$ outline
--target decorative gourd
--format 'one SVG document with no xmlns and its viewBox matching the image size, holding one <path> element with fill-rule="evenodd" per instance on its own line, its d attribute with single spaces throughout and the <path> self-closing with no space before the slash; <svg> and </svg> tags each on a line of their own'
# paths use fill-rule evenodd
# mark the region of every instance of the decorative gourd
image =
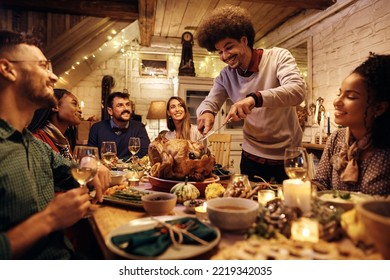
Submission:
<svg viewBox="0 0 390 280">
<path fill-rule="evenodd" d="M 190 183 L 188 183 L 188 177 L 186 177 L 185 182 L 181 182 L 176 184 L 171 188 L 170 193 L 174 193 L 177 197 L 177 201 L 178 203 L 182 203 L 187 200 L 192 200 L 198 198 L 200 195 L 200 193 L 196 186 Z"/>
</svg>

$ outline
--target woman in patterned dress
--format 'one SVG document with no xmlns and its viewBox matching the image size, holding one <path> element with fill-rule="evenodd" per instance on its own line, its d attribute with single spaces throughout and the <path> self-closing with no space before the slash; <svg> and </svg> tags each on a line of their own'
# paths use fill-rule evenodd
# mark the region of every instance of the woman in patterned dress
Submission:
<svg viewBox="0 0 390 280">
<path fill-rule="evenodd" d="M 390 195 L 390 112 L 389 108 L 390 100 L 390 55 L 380 55 L 370 54 L 369 58 L 354 70 L 342 83 L 339 93 L 334 101 L 335 113 L 335 122 L 342 127 L 333 133 L 328 140 L 315 175 L 312 181 L 320 190 L 333 189 L 360 192 L 372 195 Z"/>
</svg>

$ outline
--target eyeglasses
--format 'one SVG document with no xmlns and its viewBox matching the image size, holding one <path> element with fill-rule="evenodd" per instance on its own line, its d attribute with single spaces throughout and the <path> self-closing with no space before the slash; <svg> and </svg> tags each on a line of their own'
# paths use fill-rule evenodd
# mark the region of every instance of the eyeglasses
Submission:
<svg viewBox="0 0 390 280">
<path fill-rule="evenodd" d="M 53 73 L 53 71 L 52 64 L 50 60 L 46 60 L 28 61 L 23 61 L 9 60 L 9 62 L 16 63 L 38 63 L 40 67 L 41 67 L 47 71 L 49 73 Z"/>
</svg>

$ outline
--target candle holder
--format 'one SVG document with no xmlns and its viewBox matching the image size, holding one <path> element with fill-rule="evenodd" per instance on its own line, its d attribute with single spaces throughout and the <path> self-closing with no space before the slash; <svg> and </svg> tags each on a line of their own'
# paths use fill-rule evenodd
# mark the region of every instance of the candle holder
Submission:
<svg viewBox="0 0 390 280">
<path fill-rule="evenodd" d="M 298 241 L 311 242 L 315 243 L 319 241 L 319 225 L 318 221 L 303 217 L 303 218 L 298 219 L 297 221 L 293 221 L 291 227 L 291 239 Z"/>
<path fill-rule="evenodd" d="M 260 190 L 258 193 L 258 201 L 261 205 L 265 206 L 267 202 L 272 200 L 276 198 L 275 193 L 273 190 L 269 190 L 265 189 L 266 190 Z"/>
<path fill-rule="evenodd" d="M 206 221 L 208 220 L 207 207 L 206 203 L 203 204 L 203 205 L 195 207 L 195 214 L 198 219 L 202 221 Z"/>
</svg>

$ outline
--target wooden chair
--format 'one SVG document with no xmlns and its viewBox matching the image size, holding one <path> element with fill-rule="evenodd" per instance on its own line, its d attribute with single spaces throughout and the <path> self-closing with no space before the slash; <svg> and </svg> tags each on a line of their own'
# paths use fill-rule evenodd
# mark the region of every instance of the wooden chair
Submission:
<svg viewBox="0 0 390 280">
<path fill-rule="evenodd" d="M 207 138 L 208 142 L 208 147 L 211 147 L 211 151 L 214 155 L 217 163 L 222 165 L 222 167 L 226 167 L 229 166 L 230 152 L 231 142 L 231 138 L 232 138 L 231 134 L 213 134 Z"/>
</svg>

